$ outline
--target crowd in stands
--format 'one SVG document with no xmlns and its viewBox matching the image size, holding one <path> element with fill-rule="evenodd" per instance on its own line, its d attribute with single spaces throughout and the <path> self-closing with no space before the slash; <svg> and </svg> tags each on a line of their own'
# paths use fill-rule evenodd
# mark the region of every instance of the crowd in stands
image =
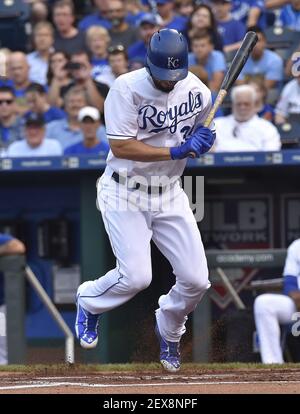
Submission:
<svg viewBox="0 0 300 414">
<path fill-rule="evenodd" d="M 5 10 L 5 1 L 0 0 L 0 33 L 2 49 L 0 49 L 0 156 L 16 157 L 52 155 L 95 154 L 105 156 L 110 151 L 105 132 L 104 101 L 113 82 L 119 75 L 144 67 L 148 42 L 155 31 L 165 27 L 179 30 L 186 35 L 189 45 L 189 69 L 207 85 L 215 98 L 227 69 L 247 30 L 254 30 L 258 36 L 258 41 L 236 83 L 236 87 L 217 115 L 216 122 L 218 134 L 214 151 L 250 151 L 277 150 L 281 148 L 281 140 L 277 128 L 289 121 L 294 122 L 300 119 L 300 0 L 124 0 L 20 0 L 12 3 L 23 10 L 18 15 L 19 23 L 24 29 L 25 36 L 12 45 L 12 37 L 1 31 L 1 12 Z M 278 33 L 277 40 L 283 39 L 287 31 L 291 31 L 290 41 L 278 47 L 272 43 L 272 36 Z"/>
</svg>

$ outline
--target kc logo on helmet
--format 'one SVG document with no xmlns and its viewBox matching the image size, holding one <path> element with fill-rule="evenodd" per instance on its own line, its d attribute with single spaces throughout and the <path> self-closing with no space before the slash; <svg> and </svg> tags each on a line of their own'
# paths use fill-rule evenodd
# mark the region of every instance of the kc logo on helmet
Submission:
<svg viewBox="0 0 300 414">
<path fill-rule="evenodd" d="M 173 69 L 175 69 L 179 67 L 179 61 L 178 57 L 176 60 L 174 57 L 168 57 L 168 68 Z"/>
</svg>

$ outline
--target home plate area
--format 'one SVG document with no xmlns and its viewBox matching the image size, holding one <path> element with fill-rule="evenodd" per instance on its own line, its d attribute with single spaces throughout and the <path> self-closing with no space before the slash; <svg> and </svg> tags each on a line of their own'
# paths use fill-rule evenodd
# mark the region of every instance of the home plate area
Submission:
<svg viewBox="0 0 300 414">
<path fill-rule="evenodd" d="M 183 369 L 181 373 L 173 374 L 164 373 L 158 369 L 157 372 L 146 372 L 146 365 L 144 373 L 131 371 L 127 372 L 97 372 L 91 373 L 83 372 L 69 373 L 67 368 L 65 375 L 49 375 L 24 372 L 9 372 L 1 371 L 0 376 L 0 394 L 131 394 L 241 394 L 259 394 L 263 393 L 278 394 L 300 394 L 300 368 L 287 367 L 282 369 L 277 367 L 271 368 L 223 369 Z"/>
</svg>

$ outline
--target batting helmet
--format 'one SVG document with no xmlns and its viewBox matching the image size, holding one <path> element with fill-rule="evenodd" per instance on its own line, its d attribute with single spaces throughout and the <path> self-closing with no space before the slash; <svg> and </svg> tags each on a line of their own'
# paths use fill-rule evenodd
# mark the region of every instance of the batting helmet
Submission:
<svg viewBox="0 0 300 414">
<path fill-rule="evenodd" d="M 159 80 L 176 81 L 184 79 L 188 73 L 188 49 L 187 42 L 184 36 L 176 30 L 172 29 L 162 29 L 152 35 L 147 51 L 146 67 L 150 72 L 153 77 Z"/>
</svg>

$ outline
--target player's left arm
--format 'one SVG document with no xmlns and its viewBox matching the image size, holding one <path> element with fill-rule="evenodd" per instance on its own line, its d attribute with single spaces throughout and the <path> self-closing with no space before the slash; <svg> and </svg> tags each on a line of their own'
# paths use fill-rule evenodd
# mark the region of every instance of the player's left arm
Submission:
<svg viewBox="0 0 300 414">
<path fill-rule="evenodd" d="M 110 148 L 115 157 L 122 159 L 126 159 L 134 161 L 149 162 L 162 161 L 171 160 L 170 148 L 161 147 L 157 147 L 151 146 L 135 139 L 134 137 L 130 139 L 109 139 Z"/>
</svg>

